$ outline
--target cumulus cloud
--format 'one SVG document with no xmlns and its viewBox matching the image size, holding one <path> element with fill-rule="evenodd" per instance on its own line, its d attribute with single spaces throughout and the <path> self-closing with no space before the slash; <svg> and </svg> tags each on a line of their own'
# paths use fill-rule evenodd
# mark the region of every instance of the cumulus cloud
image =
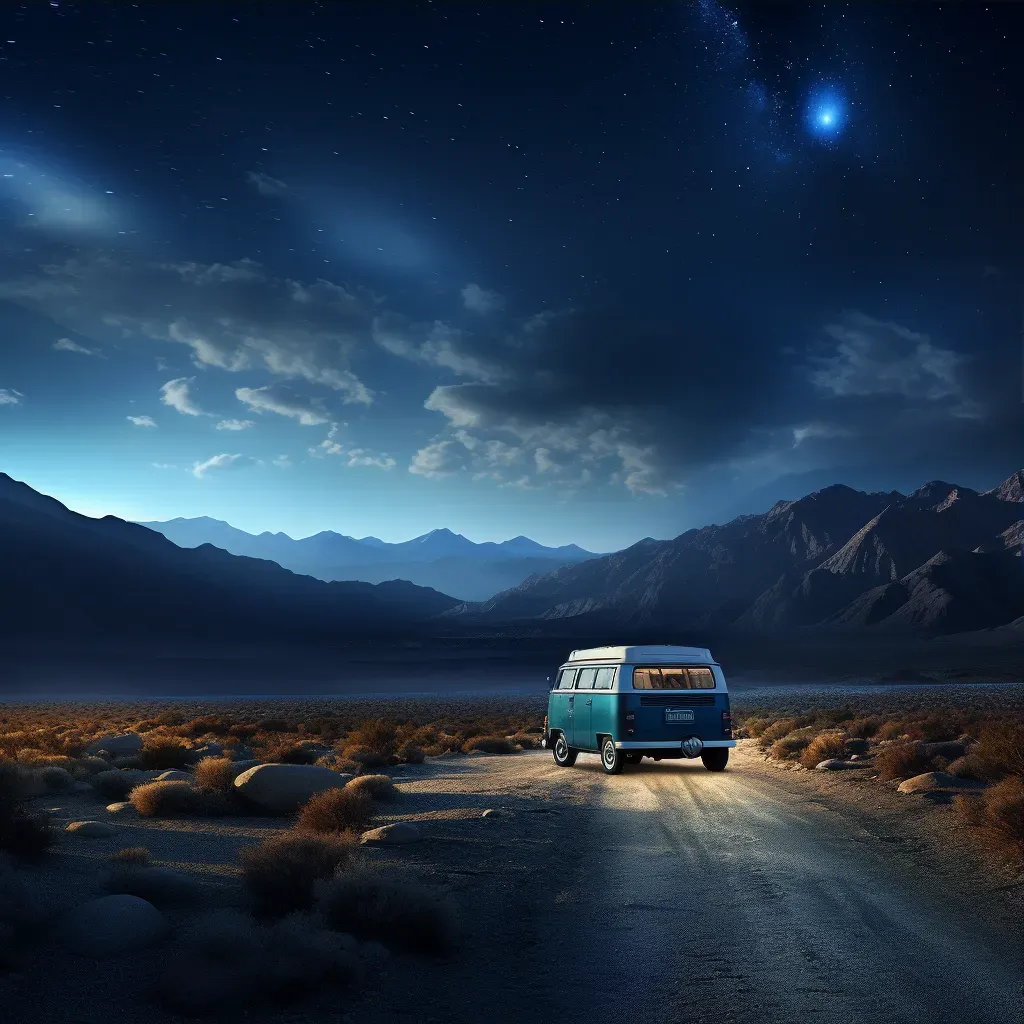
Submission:
<svg viewBox="0 0 1024 1024">
<path fill-rule="evenodd" d="M 346 466 L 351 467 L 375 467 L 390 470 L 396 466 L 396 460 L 386 453 L 376 453 L 360 448 L 350 449 L 346 454 Z"/>
<path fill-rule="evenodd" d="M 251 420 L 229 419 L 222 419 L 216 425 L 216 430 L 233 431 L 235 432 L 247 430 L 255 426 L 255 422 Z"/>
<path fill-rule="evenodd" d="M 149 415 L 141 415 L 137 416 L 133 415 L 128 415 L 127 418 L 134 426 L 149 428 L 156 428 L 157 426 L 156 422 Z"/>
<path fill-rule="evenodd" d="M 428 324 L 416 324 L 397 314 L 385 313 L 374 318 L 372 329 L 373 339 L 380 347 L 393 354 L 409 360 L 450 370 L 458 376 L 480 381 L 493 382 L 507 376 L 507 370 L 485 355 L 471 351 L 473 340 L 467 333 L 439 321 Z"/>
<path fill-rule="evenodd" d="M 283 181 L 261 172 L 248 171 L 245 179 L 262 195 L 270 197 L 280 197 L 288 195 L 292 192 L 291 188 Z"/>
<path fill-rule="evenodd" d="M 52 346 L 54 350 L 70 352 L 90 356 L 97 356 L 102 357 L 100 350 L 83 346 L 66 337 L 63 337 L 56 340 Z"/>
<path fill-rule="evenodd" d="M 248 456 L 240 454 L 229 454 L 225 453 L 216 455 L 204 461 L 194 463 L 192 473 L 195 477 L 202 478 L 212 471 L 218 471 L 242 468 L 254 464 L 255 460 Z"/>
<path fill-rule="evenodd" d="M 449 476 L 465 468 L 468 461 L 465 447 L 455 440 L 435 440 L 415 453 L 409 467 L 410 473 L 430 478 L 439 478 Z"/>
<path fill-rule="evenodd" d="M 474 283 L 469 283 L 462 288 L 461 293 L 464 307 L 468 310 L 481 314 L 486 314 L 504 309 L 504 299 L 499 293 L 485 289 Z"/>
<path fill-rule="evenodd" d="M 190 391 L 190 383 L 196 378 L 179 378 L 166 382 L 160 389 L 162 403 L 184 415 L 195 416 L 206 415 L 193 400 Z"/>
<path fill-rule="evenodd" d="M 269 412 L 294 419 L 302 425 L 309 426 L 327 423 L 329 419 L 319 399 L 300 395 L 287 385 L 276 384 L 257 388 L 240 388 L 235 391 L 236 397 L 254 411 L 262 413 Z"/>
</svg>

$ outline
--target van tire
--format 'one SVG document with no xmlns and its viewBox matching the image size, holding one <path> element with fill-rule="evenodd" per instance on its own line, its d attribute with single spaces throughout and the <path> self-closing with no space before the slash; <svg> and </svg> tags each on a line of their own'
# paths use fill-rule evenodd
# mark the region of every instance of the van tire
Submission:
<svg viewBox="0 0 1024 1024">
<path fill-rule="evenodd" d="M 601 754 L 602 766 L 605 773 L 611 775 L 622 773 L 625 761 L 625 754 L 620 748 L 616 748 L 613 740 L 609 735 L 602 739 Z"/>
<path fill-rule="evenodd" d="M 725 747 L 719 748 L 709 748 L 704 750 L 700 756 L 705 768 L 716 773 L 725 770 L 729 757 L 729 748 Z"/>
<path fill-rule="evenodd" d="M 643 756 L 640 752 L 630 752 L 625 754 L 625 763 L 632 765 L 636 765 L 641 763 Z"/>
<path fill-rule="evenodd" d="M 552 749 L 553 758 L 556 764 L 561 767 L 572 767 L 575 763 L 579 752 L 569 747 L 563 733 L 559 733 L 555 739 Z"/>
</svg>

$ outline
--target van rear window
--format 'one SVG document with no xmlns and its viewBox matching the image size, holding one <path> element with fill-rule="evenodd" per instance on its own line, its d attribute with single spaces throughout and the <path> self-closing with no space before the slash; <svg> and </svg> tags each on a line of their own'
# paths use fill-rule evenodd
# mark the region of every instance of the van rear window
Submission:
<svg viewBox="0 0 1024 1024">
<path fill-rule="evenodd" d="M 715 680 L 711 669 L 706 667 L 635 667 L 633 673 L 633 689 L 650 690 L 715 689 Z"/>
</svg>

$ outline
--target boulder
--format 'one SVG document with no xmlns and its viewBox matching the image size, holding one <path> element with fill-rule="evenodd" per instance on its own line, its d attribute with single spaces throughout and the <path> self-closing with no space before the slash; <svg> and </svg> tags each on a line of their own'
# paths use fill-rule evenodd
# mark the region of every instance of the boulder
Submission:
<svg viewBox="0 0 1024 1024">
<path fill-rule="evenodd" d="M 131 815 L 136 813 L 134 806 L 128 801 L 117 801 L 106 806 L 106 811 L 112 815 Z"/>
<path fill-rule="evenodd" d="M 93 741 L 86 746 L 85 750 L 86 754 L 95 754 L 102 749 L 114 756 L 126 756 L 136 754 L 143 748 L 143 739 L 138 733 L 129 732 L 121 735 L 105 735 Z"/>
<path fill-rule="evenodd" d="M 169 922 L 152 904 L 138 897 L 125 894 L 118 894 L 95 899 L 80 905 L 63 917 L 57 924 L 56 936 L 61 945 L 72 952 L 96 958 L 104 958 L 122 955 L 153 944 L 164 938 L 169 930 Z"/>
<path fill-rule="evenodd" d="M 945 741 L 943 742 L 923 742 L 918 745 L 918 749 L 925 758 L 941 757 L 951 762 L 965 755 L 965 744 L 958 741 Z"/>
<path fill-rule="evenodd" d="M 379 827 L 363 833 L 360 840 L 364 843 L 387 845 L 403 845 L 418 841 L 423 838 L 422 832 L 417 825 L 407 822 L 398 822 Z"/>
<path fill-rule="evenodd" d="M 99 772 L 108 770 L 112 767 L 110 762 L 104 758 L 94 755 L 90 755 L 79 759 L 79 764 L 91 774 L 95 774 Z"/>
<path fill-rule="evenodd" d="M 193 781 L 192 776 L 188 773 L 178 769 L 169 769 L 157 775 L 155 781 L 182 781 L 191 783 Z"/>
<path fill-rule="evenodd" d="M 66 827 L 65 831 L 81 837 L 90 838 L 106 838 L 114 835 L 118 831 L 111 825 L 103 822 L 92 820 L 70 822 Z"/>
<path fill-rule="evenodd" d="M 259 764 L 242 772 L 234 781 L 235 790 L 245 799 L 259 808 L 270 813 L 285 814 L 295 812 L 313 796 L 330 789 L 343 787 L 351 777 L 316 765 L 270 764 Z"/>
<path fill-rule="evenodd" d="M 248 759 L 232 762 L 232 770 L 236 773 L 236 777 L 246 771 L 263 763 L 258 759 L 252 758 Z"/>
<path fill-rule="evenodd" d="M 254 751 L 247 746 L 240 744 L 232 748 L 228 749 L 227 754 L 234 762 L 255 761 Z"/>
<path fill-rule="evenodd" d="M 907 779 L 898 786 L 898 792 L 906 794 L 926 793 L 941 790 L 963 790 L 984 788 L 984 784 L 970 780 L 958 778 L 943 772 L 929 772 Z"/>
<path fill-rule="evenodd" d="M 221 744 L 215 742 L 211 742 L 202 746 L 192 749 L 189 754 L 189 760 L 196 762 L 206 757 L 221 757 L 225 755 L 224 748 Z"/>
<path fill-rule="evenodd" d="M 832 758 L 824 760 L 815 765 L 815 770 L 824 771 L 831 771 L 842 770 L 857 766 L 856 763 L 852 764 L 841 759 Z"/>
</svg>

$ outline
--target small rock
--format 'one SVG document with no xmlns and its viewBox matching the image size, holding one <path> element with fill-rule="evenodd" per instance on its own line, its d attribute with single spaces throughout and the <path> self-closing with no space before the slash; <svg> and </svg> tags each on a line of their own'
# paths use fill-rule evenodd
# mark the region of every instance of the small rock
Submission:
<svg viewBox="0 0 1024 1024">
<path fill-rule="evenodd" d="M 860 759 L 857 755 L 853 755 L 850 760 L 834 759 L 828 759 L 818 763 L 814 770 L 832 771 L 868 767 L 867 763 Z"/>
<path fill-rule="evenodd" d="M 157 775 L 155 781 L 179 781 L 192 782 L 192 776 L 188 773 L 178 769 L 169 769 Z"/>
<path fill-rule="evenodd" d="M 136 813 L 133 805 L 128 801 L 118 801 L 110 804 L 106 806 L 106 811 L 112 815 L 130 815 Z"/>
<path fill-rule="evenodd" d="M 92 900 L 77 907 L 58 921 L 56 934 L 59 942 L 72 952 L 97 958 L 105 958 L 124 954 L 152 944 L 164 938 L 169 930 L 169 922 L 152 904 L 140 898 L 125 894 L 118 894 Z"/>
<path fill-rule="evenodd" d="M 93 754 L 103 750 L 114 756 L 124 756 L 138 753 L 143 748 L 143 738 L 134 731 L 119 735 L 105 735 L 89 743 L 85 749 L 86 754 Z"/>
<path fill-rule="evenodd" d="M 398 822 L 373 829 L 363 833 L 360 840 L 365 843 L 378 843 L 384 845 L 403 845 L 418 841 L 423 838 L 422 833 L 419 827 L 409 822 Z"/>
<path fill-rule="evenodd" d="M 113 826 L 99 821 L 90 820 L 70 822 L 66 827 L 64 831 L 88 838 L 104 838 L 114 835 L 117 831 Z"/>
<path fill-rule="evenodd" d="M 489 808 L 482 811 L 481 817 L 485 818 L 490 817 L 499 816 L 499 812 L 494 809 Z"/>
</svg>

